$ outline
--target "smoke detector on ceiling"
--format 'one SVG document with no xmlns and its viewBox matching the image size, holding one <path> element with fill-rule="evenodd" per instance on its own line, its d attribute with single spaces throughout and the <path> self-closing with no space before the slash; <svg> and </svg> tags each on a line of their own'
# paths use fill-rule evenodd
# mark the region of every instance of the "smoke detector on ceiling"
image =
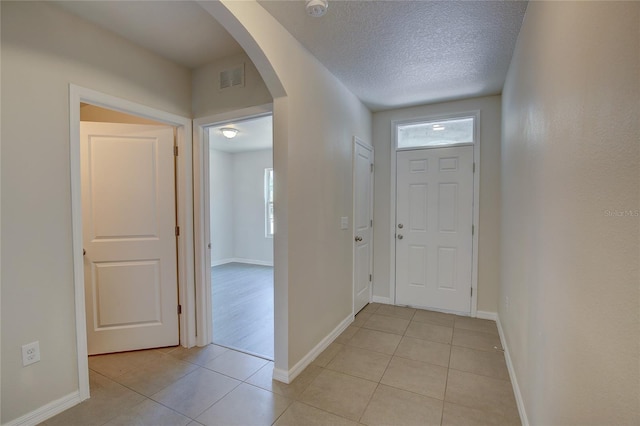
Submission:
<svg viewBox="0 0 640 426">
<path fill-rule="evenodd" d="M 328 0 L 308 0 L 306 4 L 306 8 L 308 15 L 312 16 L 317 18 L 323 16 L 326 12 L 328 8 Z"/>
</svg>

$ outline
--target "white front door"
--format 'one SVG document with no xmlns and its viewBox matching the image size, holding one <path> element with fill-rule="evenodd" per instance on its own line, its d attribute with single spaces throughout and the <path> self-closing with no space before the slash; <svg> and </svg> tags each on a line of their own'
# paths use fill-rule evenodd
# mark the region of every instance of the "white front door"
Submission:
<svg viewBox="0 0 640 426">
<path fill-rule="evenodd" d="M 353 189 L 354 205 L 354 217 L 353 221 L 354 239 L 354 314 L 358 312 L 369 303 L 371 298 L 372 275 L 372 218 L 373 182 L 373 148 L 357 141 L 354 144 L 354 185 Z"/>
<path fill-rule="evenodd" d="M 396 304 L 466 313 L 471 312 L 472 262 L 473 172 L 473 146 L 454 147 L 399 151 L 397 155 L 396 226 Z"/>
<path fill-rule="evenodd" d="M 80 134 L 81 150 L 83 240 L 88 354 L 96 354 L 177 345 L 179 341 L 177 304 L 176 211 L 175 200 L 174 135 L 172 127 L 160 126 L 82 122 Z"/>
</svg>

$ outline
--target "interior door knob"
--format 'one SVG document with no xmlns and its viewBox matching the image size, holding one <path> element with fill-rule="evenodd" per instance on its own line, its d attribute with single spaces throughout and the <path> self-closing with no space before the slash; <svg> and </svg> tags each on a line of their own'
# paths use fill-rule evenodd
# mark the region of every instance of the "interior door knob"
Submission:
<svg viewBox="0 0 640 426">
<path fill-rule="evenodd" d="M 403 235 L 402 234 L 398 234 L 397 237 L 398 239 L 402 240 L 403 239 Z"/>
<path fill-rule="evenodd" d="M 399 223 L 398 226 L 399 229 L 402 229 L 403 228 L 403 224 L 401 223 Z"/>
<path fill-rule="evenodd" d="M 362 237 L 358 236 L 356 236 L 355 239 L 356 242 L 358 242 L 362 241 Z"/>
</svg>

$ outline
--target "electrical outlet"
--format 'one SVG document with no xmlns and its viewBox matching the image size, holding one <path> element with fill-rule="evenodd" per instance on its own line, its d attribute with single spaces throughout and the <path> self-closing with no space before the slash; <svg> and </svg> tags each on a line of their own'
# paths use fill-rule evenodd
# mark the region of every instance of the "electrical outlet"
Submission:
<svg viewBox="0 0 640 426">
<path fill-rule="evenodd" d="M 40 352 L 39 343 L 40 342 L 36 341 L 22 346 L 22 355 L 23 367 L 40 361 Z"/>
<path fill-rule="evenodd" d="M 341 229 L 343 230 L 347 230 L 349 226 L 349 218 L 347 217 L 341 217 Z"/>
</svg>

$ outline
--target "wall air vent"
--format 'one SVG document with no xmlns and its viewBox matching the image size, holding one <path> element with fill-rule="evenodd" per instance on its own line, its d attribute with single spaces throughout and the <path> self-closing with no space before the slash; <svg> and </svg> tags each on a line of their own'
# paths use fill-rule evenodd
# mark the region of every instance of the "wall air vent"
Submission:
<svg viewBox="0 0 640 426">
<path fill-rule="evenodd" d="M 244 63 L 243 63 L 221 71 L 220 70 L 219 77 L 219 90 L 223 90 L 228 89 L 234 87 L 244 87 L 245 78 Z"/>
</svg>

